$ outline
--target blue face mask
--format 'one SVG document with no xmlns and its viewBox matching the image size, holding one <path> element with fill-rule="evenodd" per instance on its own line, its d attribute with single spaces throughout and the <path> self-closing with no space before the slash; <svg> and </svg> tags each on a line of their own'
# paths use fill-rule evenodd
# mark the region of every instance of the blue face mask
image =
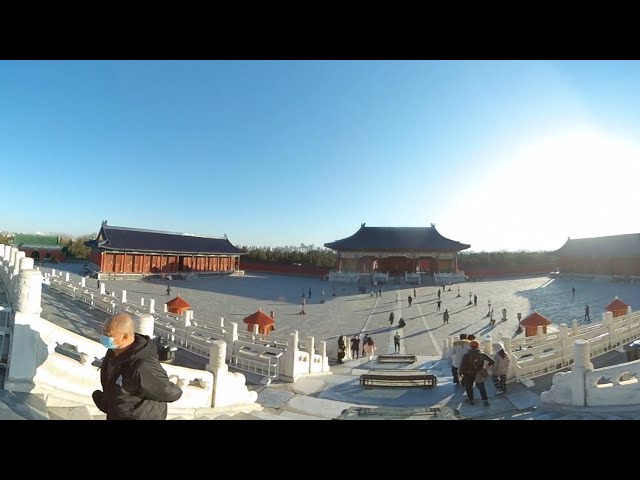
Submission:
<svg viewBox="0 0 640 480">
<path fill-rule="evenodd" d="M 115 338 L 109 336 L 101 335 L 100 338 L 100 342 L 105 348 L 110 349 L 117 349 L 118 347 L 115 342 Z"/>
</svg>

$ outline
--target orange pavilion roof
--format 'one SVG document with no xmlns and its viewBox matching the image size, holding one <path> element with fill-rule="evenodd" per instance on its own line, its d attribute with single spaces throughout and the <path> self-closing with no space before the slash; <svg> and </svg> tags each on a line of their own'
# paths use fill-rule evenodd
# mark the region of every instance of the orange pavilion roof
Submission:
<svg viewBox="0 0 640 480">
<path fill-rule="evenodd" d="M 607 311 L 611 311 L 626 310 L 628 306 L 628 305 L 623 302 L 616 297 L 612 302 L 608 304 L 605 308 Z"/>
<path fill-rule="evenodd" d="M 520 325 L 526 327 L 546 326 L 552 323 L 550 319 L 540 314 L 537 311 L 520 321 Z"/>
<path fill-rule="evenodd" d="M 169 307 L 186 308 L 190 308 L 191 306 L 190 304 L 178 295 L 177 297 L 165 303 Z"/>
<path fill-rule="evenodd" d="M 275 322 L 273 318 L 266 314 L 260 310 L 250 315 L 243 319 L 243 322 L 250 325 L 256 324 L 260 326 L 264 326 L 273 325 Z"/>
</svg>

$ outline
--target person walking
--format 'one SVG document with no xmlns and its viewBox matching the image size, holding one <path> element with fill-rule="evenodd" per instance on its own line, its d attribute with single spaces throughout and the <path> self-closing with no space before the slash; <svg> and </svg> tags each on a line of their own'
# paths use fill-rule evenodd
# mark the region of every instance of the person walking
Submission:
<svg viewBox="0 0 640 480">
<path fill-rule="evenodd" d="M 572 287 L 572 296 L 575 297 L 575 293 L 576 291 L 575 287 Z"/>
<path fill-rule="evenodd" d="M 443 325 L 448 324 L 449 322 L 449 314 L 448 309 L 445 309 L 444 313 L 443 314 Z"/>
<path fill-rule="evenodd" d="M 346 337 L 343 335 L 341 335 L 338 340 L 338 348 L 337 359 L 337 363 L 340 364 L 344 363 L 343 359 L 346 355 Z"/>
<path fill-rule="evenodd" d="M 437 302 L 437 311 L 440 311 L 441 307 L 441 300 L 438 299 Z"/>
<path fill-rule="evenodd" d="M 408 306 L 411 307 L 412 303 L 412 297 L 410 294 L 408 297 Z"/>
<path fill-rule="evenodd" d="M 355 335 L 351 340 L 351 346 L 352 358 L 359 359 L 360 340 L 358 335 Z"/>
<path fill-rule="evenodd" d="M 474 295 L 474 306 L 477 306 L 477 297 L 478 299 L 477 295 Z"/>
<path fill-rule="evenodd" d="M 395 316 L 394 317 L 394 312 L 392 311 L 389 316 L 389 320 L 390 326 L 393 325 L 394 320 Z"/>
<path fill-rule="evenodd" d="M 364 358 L 366 351 L 365 353 L 365 348 L 364 348 L 367 343 L 369 339 L 369 335 L 366 333 L 365 333 L 362 340 L 362 349 L 361 356 L 363 356 Z"/>
<path fill-rule="evenodd" d="M 462 375 L 462 382 L 465 388 L 467 395 L 467 400 L 469 404 L 474 405 L 474 394 L 473 390 L 474 382 L 478 390 L 485 406 L 489 406 L 488 398 L 484 382 L 488 376 L 485 365 L 492 366 L 495 362 L 491 357 L 479 351 L 479 344 L 476 340 L 470 341 L 470 350 L 463 356 L 458 373 Z"/>
<path fill-rule="evenodd" d="M 415 288 L 413 290 L 413 294 L 414 298 L 417 298 L 417 292 Z"/>
<path fill-rule="evenodd" d="M 441 291 L 439 288 L 437 294 L 438 300 L 440 300 L 441 296 Z"/>
<path fill-rule="evenodd" d="M 465 354 L 469 351 L 470 347 L 470 341 L 472 340 L 467 339 L 467 334 L 461 333 L 463 334 L 459 334 L 459 340 L 453 341 L 453 346 L 451 350 L 451 359 L 452 371 L 453 383 L 457 385 L 460 383 L 459 378 L 459 373 L 458 373 L 461 361 Z"/>
<path fill-rule="evenodd" d="M 492 376 L 495 388 L 498 395 L 506 394 L 507 388 L 506 380 L 510 361 L 509 357 L 504 350 L 504 346 L 503 342 L 493 343 L 493 349 L 495 352 L 494 359 L 495 363 L 492 368 Z"/>
<path fill-rule="evenodd" d="M 588 305 L 586 305 L 585 310 L 585 314 L 584 321 L 590 323 L 590 309 Z"/>
<path fill-rule="evenodd" d="M 400 336 L 398 332 L 396 332 L 393 338 L 394 340 L 394 353 L 400 353 Z"/>
<path fill-rule="evenodd" d="M 103 325 L 100 343 L 108 349 L 101 366 L 100 377 L 102 390 L 95 390 L 91 396 L 97 408 L 107 415 L 107 420 L 166 420 L 168 408 L 167 404 L 179 400 L 183 393 L 180 387 L 171 381 L 159 361 L 156 342 L 149 337 L 135 332 L 133 319 L 127 313 L 120 313 L 108 318 Z"/>
<path fill-rule="evenodd" d="M 171 288 L 170 285 L 167 285 L 166 296 L 170 296 L 171 292 Z"/>
<path fill-rule="evenodd" d="M 369 357 L 369 361 L 373 360 L 374 353 L 376 349 L 375 343 L 371 336 L 369 337 L 364 347 L 365 353 Z"/>
</svg>

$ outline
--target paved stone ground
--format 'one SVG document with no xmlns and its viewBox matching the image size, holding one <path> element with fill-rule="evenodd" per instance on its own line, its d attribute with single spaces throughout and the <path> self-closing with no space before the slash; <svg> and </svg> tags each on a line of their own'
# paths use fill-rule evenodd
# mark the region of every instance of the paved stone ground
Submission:
<svg viewBox="0 0 640 480">
<path fill-rule="evenodd" d="M 242 277 L 206 277 L 193 280 L 171 280 L 171 297 L 166 296 L 167 281 L 118 280 L 105 282 L 107 291 L 115 290 L 118 296 L 126 288 L 129 302 L 140 304 L 140 297 L 156 299 L 156 310 L 161 311 L 163 303 L 179 294 L 193 306 L 195 320 L 214 322 L 222 315 L 227 322 L 235 321 L 244 330 L 243 318 L 261 308 L 267 313 L 274 309 L 276 316 L 276 330 L 272 335 L 285 341 L 291 332 L 298 330 L 301 339 L 314 335 L 316 342 L 327 340 L 330 357 L 335 355 L 338 335 L 369 332 L 376 342 L 378 354 L 394 352 L 392 337 L 396 332 L 398 320 L 403 317 L 408 325 L 401 332 L 401 352 L 425 356 L 440 356 L 443 339 L 464 332 L 483 336 L 490 334 L 495 339 L 505 336 L 514 337 L 518 326 L 517 313 L 525 317 L 536 309 L 557 324 L 577 319 L 582 324 L 585 304 L 590 304 L 592 321 L 599 321 L 604 308 L 616 295 L 635 309 L 640 308 L 640 286 L 607 282 L 600 280 L 572 280 L 536 277 L 473 282 L 451 286 L 452 291 L 443 292 L 441 310 L 437 311 L 436 304 L 438 287 L 417 287 L 417 298 L 409 308 L 407 298 L 414 288 L 392 286 L 384 288 L 381 299 L 357 293 L 356 287 L 336 284 L 336 297 L 333 296 L 333 284 L 313 278 L 265 274 L 253 274 Z M 44 297 L 50 305 L 57 304 L 58 313 L 51 320 L 86 336 L 99 322 L 87 318 L 80 320 L 71 307 L 79 308 L 77 302 L 66 305 L 45 292 Z M 312 292 L 311 300 L 306 298 L 305 315 L 300 315 L 302 289 L 307 297 L 310 287 Z M 487 302 L 490 298 L 496 321 L 494 326 L 489 325 Z M 58 269 L 80 271 L 81 265 L 59 264 Z M 478 306 L 468 305 L 470 292 L 478 296 Z M 442 312 L 449 309 L 450 319 L 447 325 L 442 324 Z M 87 287 L 97 290 L 96 279 L 87 279 Z M 502 307 L 507 309 L 507 322 L 500 321 Z M 394 324 L 390 327 L 388 317 L 393 310 L 395 317 Z M 92 311 L 92 318 L 106 316 L 100 312 Z M 571 286 L 576 286 L 576 297 L 571 296 Z M 322 289 L 325 293 L 325 303 L 320 303 Z M 71 275 L 79 283 L 79 276 Z M 457 297 L 459 285 L 461 297 Z"/>
<path fill-rule="evenodd" d="M 419 363 L 403 368 L 427 368 L 439 376 L 438 387 L 434 389 L 377 388 L 366 390 L 358 386 L 358 376 L 372 368 L 380 368 L 376 363 L 363 358 L 332 366 L 333 375 L 306 379 L 295 384 L 276 383 L 268 387 L 250 386 L 259 393 L 259 403 L 284 418 L 325 418 L 329 408 L 334 419 L 343 407 L 353 406 L 418 407 L 445 406 L 468 418 L 507 418 L 530 411 L 539 403 L 539 394 L 550 387 L 553 374 L 536 379 L 533 389 L 520 384 L 511 385 L 507 396 L 495 397 L 491 383 L 487 385 L 491 407 L 465 405 L 463 389 L 451 383 L 449 362 L 438 359 L 443 338 L 463 332 L 498 337 L 504 335 L 513 336 L 517 326 L 516 313 L 521 311 L 523 318 L 536 309 L 557 323 L 568 322 L 575 318 L 582 322 L 585 303 L 591 306 L 592 321 L 598 321 L 605 305 L 616 295 L 635 309 L 640 308 L 640 289 L 638 285 L 614 284 L 599 280 L 571 280 L 537 277 L 475 282 L 460 285 L 461 297 L 456 297 L 458 285 L 452 285 L 452 292 L 443 292 L 441 311 L 436 310 L 437 287 L 419 287 L 417 300 L 409 308 L 407 298 L 412 289 L 387 287 L 380 298 L 358 294 L 355 287 L 336 285 L 337 296 L 333 297 L 333 284 L 312 278 L 252 274 L 242 277 L 218 277 L 172 281 L 172 296 L 166 297 L 166 281 L 105 281 L 108 291 L 126 289 L 130 301 L 139 303 L 140 297 L 156 299 L 156 309 L 161 310 L 163 302 L 179 294 L 193 305 L 196 320 L 214 320 L 223 315 L 227 322 L 236 321 L 243 327 L 242 319 L 262 307 L 265 312 L 276 311 L 276 336 L 285 339 L 290 332 L 298 330 L 302 339 L 309 335 L 329 342 L 329 351 L 334 353 L 338 335 L 368 332 L 373 334 L 380 354 L 393 352 L 393 338 L 399 317 L 404 317 L 407 325 L 401 332 L 401 352 L 419 355 Z M 44 288 L 43 293 L 43 316 L 57 324 L 95 340 L 107 314 Z M 25 401 L 5 395 L 0 400 L 0 418 L 38 418 L 41 408 L 28 412 Z M 595 368 L 624 361 L 624 353 L 610 352 L 594 361 Z M 178 364 L 203 369 L 205 361 L 187 352 L 182 352 Z M 305 306 L 306 315 L 299 315 L 302 288 L 312 290 L 311 302 Z M 497 324 L 489 327 L 487 301 L 490 297 Z M 478 307 L 467 306 L 470 291 L 478 295 Z M 442 313 L 447 307 L 452 315 L 448 325 L 442 325 Z M 80 265 L 57 265 L 56 268 L 79 272 Z M 499 322 L 501 308 L 508 308 L 508 321 Z M 395 314 L 394 326 L 389 327 L 388 316 L 392 310 Z M 97 289 L 95 279 L 87 279 L 87 287 Z M 325 304 L 320 303 L 320 292 L 325 289 Z M 576 298 L 571 297 L 572 285 L 577 289 Z M 73 276 L 74 281 L 79 282 L 79 276 Z M 396 291 L 401 301 L 396 302 Z"/>
</svg>

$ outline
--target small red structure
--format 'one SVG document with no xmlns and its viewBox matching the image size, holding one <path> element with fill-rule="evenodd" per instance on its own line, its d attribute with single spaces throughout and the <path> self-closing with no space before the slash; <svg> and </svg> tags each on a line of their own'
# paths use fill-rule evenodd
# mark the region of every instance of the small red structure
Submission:
<svg viewBox="0 0 640 480">
<path fill-rule="evenodd" d="M 257 324 L 259 334 L 268 335 L 274 328 L 275 321 L 274 316 L 275 316 L 273 310 L 271 313 L 271 317 L 262 312 L 261 307 L 258 311 L 250 315 L 243 319 L 243 322 L 247 324 L 247 331 L 253 331 L 253 326 Z"/>
<path fill-rule="evenodd" d="M 623 316 L 627 314 L 628 305 L 623 302 L 616 296 L 613 301 L 606 306 L 605 310 L 613 313 L 613 317 Z"/>
<path fill-rule="evenodd" d="M 549 325 L 553 322 L 550 319 L 540 314 L 535 310 L 534 313 L 523 319 L 520 323 L 521 327 L 523 327 L 525 331 L 525 337 L 534 336 L 537 334 L 537 327 L 542 325 L 543 329 L 543 333 L 547 334 L 547 325 Z"/>
<path fill-rule="evenodd" d="M 170 301 L 166 302 L 167 308 L 168 311 L 175 314 L 182 315 L 184 311 L 191 309 L 191 305 L 183 299 L 182 299 L 178 293 L 178 296 Z"/>
</svg>

